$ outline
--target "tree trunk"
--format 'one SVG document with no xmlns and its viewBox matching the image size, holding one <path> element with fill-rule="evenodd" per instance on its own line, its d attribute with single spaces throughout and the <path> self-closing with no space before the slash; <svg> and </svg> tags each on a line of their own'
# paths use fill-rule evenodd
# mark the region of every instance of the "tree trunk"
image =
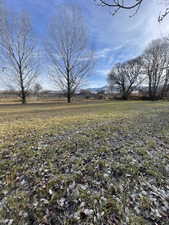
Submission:
<svg viewBox="0 0 169 225">
<path fill-rule="evenodd" d="M 67 95 L 67 103 L 71 103 L 71 97 L 70 90 L 68 90 Z"/>
<path fill-rule="evenodd" d="M 68 84 L 67 89 L 67 103 L 71 103 L 71 94 L 70 81 L 68 76 L 68 81 L 67 86 Z"/>
<path fill-rule="evenodd" d="M 24 89 L 21 91 L 21 97 L 22 101 L 21 99 L 22 103 L 22 104 L 26 104 L 26 97 Z"/>
<path fill-rule="evenodd" d="M 122 97 L 123 100 L 128 100 L 128 98 L 129 94 L 125 92 L 123 92 Z"/>
<path fill-rule="evenodd" d="M 69 68 L 67 68 L 67 103 L 71 103 L 71 93 L 70 80 Z"/>
<path fill-rule="evenodd" d="M 124 95 L 122 97 L 123 100 L 128 100 L 128 96 Z"/>
<path fill-rule="evenodd" d="M 23 82 L 23 78 L 22 73 L 21 66 L 19 67 L 20 73 L 20 80 L 21 94 L 21 100 L 22 104 L 26 104 L 26 95 L 24 86 Z"/>
<path fill-rule="evenodd" d="M 148 94 L 150 99 L 152 99 L 152 91 L 151 82 L 151 78 L 149 74 L 149 85 Z"/>
</svg>

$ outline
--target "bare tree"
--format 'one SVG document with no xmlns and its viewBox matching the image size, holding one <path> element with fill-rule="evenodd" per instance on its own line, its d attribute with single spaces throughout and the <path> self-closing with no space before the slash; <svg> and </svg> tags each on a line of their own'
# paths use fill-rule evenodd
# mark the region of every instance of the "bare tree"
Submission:
<svg viewBox="0 0 169 225">
<path fill-rule="evenodd" d="M 0 46 L 1 50 L 2 58 L 7 69 L 5 80 L 6 83 L 15 87 L 19 91 L 19 95 L 23 104 L 25 104 L 28 93 L 37 76 L 37 52 L 35 46 L 34 35 L 30 21 L 28 16 L 24 15 L 20 15 L 12 18 L 11 19 L 8 13 L 4 11 L 1 15 L 0 34 Z"/>
<path fill-rule="evenodd" d="M 49 39 L 46 45 L 46 50 L 50 60 L 51 64 L 52 71 L 50 71 L 50 78 L 55 82 L 56 86 L 65 92 L 67 96 L 67 102 L 70 103 L 71 99 L 75 92 L 82 84 L 82 83 L 86 78 L 91 68 L 92 64 L 92 54 L 88 47 L 88 40 L 86 28 L 84 24 L 82 16 L 80 13 L 79 9 L 72 6 L 65 8 L 60 9 L 57 15 L 53 20 L 49 27 Z"/>
<path fill-rule="evenodd" d="M 41 84 L 39 83 L 35 83 L 35 84 L 32 89 L 33 94 L 38 97 L 40 92 L 44 89 L 43 88 Z"/>
<path fill-rule="evenodd" d="M 144 72 L 147 77 L 148 87 L 148 92 L 150 99 L 155 100 L 155 99 L 163 96 L 167 89 L 169 84 L 169 74 L 168 70 L 169 62 L 169 45 L 168 41 L 165 37 L 164 39 L 160 39 L 152 41 L 146 49 L 144 53 L 142 58 L 143 62 L 143 66 Z"/>
<path fill-rule="evenodd" d="M 128 61 L 124 63 L 119 63 L 114 66 L 112 70 L 108 75 L 108 79 L 109 85 L 111 88 L 112 89 L 114 87 L 118 88 L 121 95 L 122 99 L 127 100 L 129 96 L 135 88 L 137 88 L 143 81 L 143 77 L 139 75 L 141 75 L 142 64 L 141 63 L 141 58 L 139 57 Z"/>
</svg>

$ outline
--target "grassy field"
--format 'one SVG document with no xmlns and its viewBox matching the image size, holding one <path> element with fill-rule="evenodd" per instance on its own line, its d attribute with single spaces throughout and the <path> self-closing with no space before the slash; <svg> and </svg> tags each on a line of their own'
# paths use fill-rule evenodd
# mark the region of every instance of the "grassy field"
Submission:
<svg viewBox="0 0 169 225">
<path fill-rule="evenodd" d="M 0 105 L 0 221 L 0 225 L 91 225 L 169 225 L 169 102 L 145 102 L 139 101 L 97 102 L 93 103 L 73 104 L 29 104 L 25 106 L 19 105 Z"/>
</svg>

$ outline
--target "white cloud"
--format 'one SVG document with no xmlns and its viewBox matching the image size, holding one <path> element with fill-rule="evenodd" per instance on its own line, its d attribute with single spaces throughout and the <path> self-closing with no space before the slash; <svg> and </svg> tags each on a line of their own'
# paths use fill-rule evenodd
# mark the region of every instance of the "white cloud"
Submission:
<svg viewBox="0 0 169 225">
<path fill-rule="evenodd" d="M 95 81 L 91 81 L 87 83 L 89 84 L 85 87 L 90 88 L 99 88 L 105 86 L 107 83 L 105 79 L 105 81 L 99 80 Z"/>
<path fill-rule="evenodd" d="M 96 70 L 96 73 L 104 77 L 108 77 L 107 76 L 110 71 L 110 67 L 109 69 L 100 69 Z"/>
<path fill-rule="evenodd" d="M 98 59 L 107 57 L 108 55 L 112 50 L 113 49 L 107 48 L 103 48 L 103 49 L 96 51 L 94 55 L 94 59 Z"/>
</svg>

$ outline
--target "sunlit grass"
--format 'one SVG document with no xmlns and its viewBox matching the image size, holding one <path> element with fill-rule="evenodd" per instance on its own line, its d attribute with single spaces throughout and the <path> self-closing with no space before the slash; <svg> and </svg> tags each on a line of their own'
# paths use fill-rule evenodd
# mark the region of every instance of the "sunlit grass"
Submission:
<svg viewBox="0 0 169 225">
<path fill-rule="evenodd" d="M 163 102 L 159 102 L 155 103 L 149 102 L 135 102 L 137 101 L 125 102 L 122 101 L 118 102 L 108 102 L 89 104 L 79 104 L 63 105 L 47 104 L 37 105 L 39 104 L 22 106 L 23 105 L 1 106 L 0 109 L 0 137 L 6 137 L 14 135 L 26 135 L 27 132 L 37 132 L 37 136 L 39 132 L 47 132 L 47 130 L 69 129 L 79 124 L 84 125 L 90 125 L 90 123 L 102 121 L 111 119 L 116 120 L 122 119 L 133 118 L 138 114 L 143 113 L 148 113 L 149 111 L 162 108 L 164 111 L 167 104 L 169 103 Z"/>
</svg>

